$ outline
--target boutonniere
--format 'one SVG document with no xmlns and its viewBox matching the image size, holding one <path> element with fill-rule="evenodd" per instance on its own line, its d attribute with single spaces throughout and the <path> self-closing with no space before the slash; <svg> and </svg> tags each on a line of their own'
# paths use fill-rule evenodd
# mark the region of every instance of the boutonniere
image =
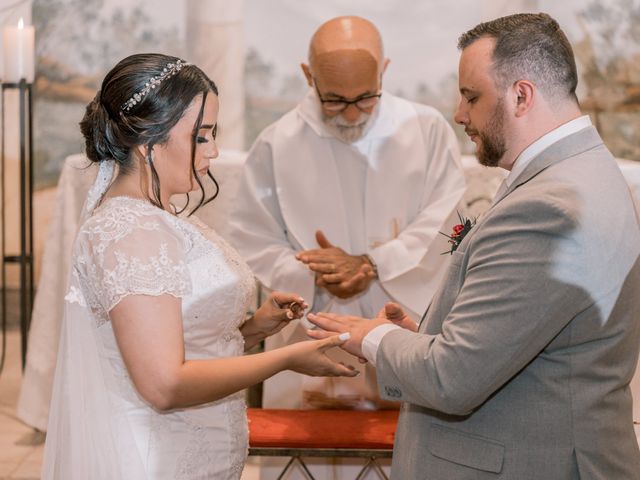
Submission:
<svg viewBox="0 0 640 480">
<path fill-rule="evenodd" d="M 447 234 L 442 232 L 438 232 L 445 236 L 449 239 L 448 241 L 451 245 L 450 251 L 443 252 L 440 254 L 452 254 L 458 247 L 464 238 L 475 224 L 477 219 L 470 219 L 464 217 L 457 211 L 460 223 L 453 226 L 452 234 Z"/>
</svg>

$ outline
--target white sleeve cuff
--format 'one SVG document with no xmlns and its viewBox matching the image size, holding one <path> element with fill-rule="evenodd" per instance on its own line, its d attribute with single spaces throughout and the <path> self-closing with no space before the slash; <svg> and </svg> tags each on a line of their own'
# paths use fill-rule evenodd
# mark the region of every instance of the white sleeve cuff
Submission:
<svg viewBox="0 0 640 480">
<path fill-rule="evenodd" d="M 372 366 L 375 366 L 377 351 L 382 339 L 389 331 L 401 328 L 400 326 L 393 324 L 382 324 L 369 332 L 364 338 L 362 344 L 362 352 L 364 356 Z"/>
</svg>

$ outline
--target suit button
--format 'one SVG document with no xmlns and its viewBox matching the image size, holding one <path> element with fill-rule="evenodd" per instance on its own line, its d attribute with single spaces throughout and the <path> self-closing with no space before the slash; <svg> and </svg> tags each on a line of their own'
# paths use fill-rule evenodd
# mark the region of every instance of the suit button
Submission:
<svg viewBox="0 0 640 480">
<path fill-rule="evenodd" d="M 393 387 L 385 386 L 385 393 L 390 397 L 395 398 L 399 398 L 403 395 L 400 389 L 396 387 Z"/>
</svg>

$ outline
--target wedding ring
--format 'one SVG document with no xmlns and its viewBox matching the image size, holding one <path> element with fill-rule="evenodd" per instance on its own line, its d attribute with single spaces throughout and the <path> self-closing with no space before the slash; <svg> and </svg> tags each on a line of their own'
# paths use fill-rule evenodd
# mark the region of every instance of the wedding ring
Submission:
<svg viewBox="0 0 640 480">
<path fill-rule="evenodd" d="M 303 309 L 301 304 L 297 302 L 293 302 L 288 305 L 288 309 L 296 316 L 297 316 L 302 313 Z"/>
</svg>

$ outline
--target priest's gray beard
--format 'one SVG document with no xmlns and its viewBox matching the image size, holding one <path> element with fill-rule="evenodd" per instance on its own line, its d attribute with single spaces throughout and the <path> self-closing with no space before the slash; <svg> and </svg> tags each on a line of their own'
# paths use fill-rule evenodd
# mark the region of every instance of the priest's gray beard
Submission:
<svg viewBox="0 0 640 480">
<path fill-rule="evenodd" d="M 355 122 L 348 122 L 339 114 L 332 117 L 324 116 L 323 120 L 333 135 L 340 140 L 346 143 L 353 143 L 364 137 L 370 130 L 378 116 L 379 107 L 377 104 L 371 113 L 360 112 L 360 115 Z"/>
</svg>

